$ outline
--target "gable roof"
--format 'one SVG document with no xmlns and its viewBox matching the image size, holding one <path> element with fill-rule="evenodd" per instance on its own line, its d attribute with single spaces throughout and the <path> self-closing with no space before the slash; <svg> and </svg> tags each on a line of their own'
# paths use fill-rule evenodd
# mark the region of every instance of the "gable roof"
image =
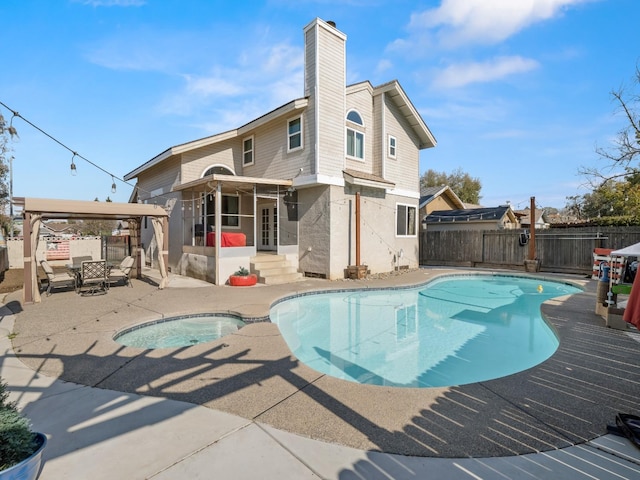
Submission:
<svg viewBox="0 0 640 480">
<path fill-rule="evenodd" d="M 248 131 L 256 128 L 268 122 L 283 116 L 287 116 L 294 112 L 305 108 L 308 104 L 308 98 L 298 98 L 279 107 L 255 119 L 236 129 L 231 130 L 170 147 L 135 169 L 125 175 L 123 178 L 126 182 L 136 177 L 141 173 L 149 169 L 167 159 L 173 156 L 199 148 L 244 135 Z"/>
<path fill-rule="evenodd" d="M 249 131 L 276 119 L 306 108 L 308 104 L 308 98 L 304 97 L 293 100 L 253 120 L 238 128 L 174 146 L 167 149 L 125 175 L 123 179 L 128 182 L 145 171 L 173 156 L 199 148 L 244 135 Z M 347 86 L 346 89 L 367 88 L 374 95 L 384 94 L 388 95 L 405 118 L 420 142 L 417 146 L 421 149 L 434 147 L 437 143 L 435 138 L 420 115 L 411 102 L 397 80 L 393 80 L 374 88 L 369 81 Z"/>
<path fill-rule="evenodd" d="M 446 185 L 440 185 L 442 186 L 425 187 L 421 189 L 421 196 L 419 202 L 419 209 L 421 209 L 437 198 L 444 195 L 455 205 L 459 207 L 459 209 L 464 209 L 465 205 L 450 187 Z"/>
<path fill-rule="evenodd" d="M 520 216 L 520 220 L 522 224 L 530 225 L 530 214 L 531 212 L 529 208 L 525 208 L 527 209 L 514 211 L 516 214 Z M 544 215 L 545 215 L 544 209 L 536 208 L 535 213 L 535 221 L 538 225 L 538 223 L 545 223 Z"/>
<path fill-rule="evenodd" d="M 426 223 L 459 222 L 495 222 L 502 219 L 505 215 L 509 215 L 511 221 L 515 221 L 515 216 L 509 206 L 494 207 L 471 209 L 447 210 L 434 211 L 426 217 Z"/>
<path fill-rule="evenodd" d="M 384 84 L 378 86 L 373 89 L 373 94 L 376 95 L 383 93 L 389 96 L 398 108 L 420 140 L 419 147 L 421 149 L 435 147 L 437 143 L 435 138 L 418 112 L 406 94 L 397 80 L 393 80 Z"/>
</svg>

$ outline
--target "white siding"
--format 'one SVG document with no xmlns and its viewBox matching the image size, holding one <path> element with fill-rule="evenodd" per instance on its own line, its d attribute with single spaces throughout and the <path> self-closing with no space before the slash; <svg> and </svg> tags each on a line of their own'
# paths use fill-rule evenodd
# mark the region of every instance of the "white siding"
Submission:
<svg viewBox="0 0 640 480">
<path fill-rule="evenodd" d="M 375 124 L 373 112 L 373 99 L 369 89 L 364 88 L 348 95 L 346 102 L 346 109 L 344 113 L 342 123 L 345 129 L 351 124 L 353 129 L 359 131 L 364 131 L 365 135 L 365 155 L 364 162 L 362 161 L 346 158 L 346 167 L 352 169 L 368 173 L 380 174 L 374 170 L 374 154 Z M 361 115 L 364 125 L 364 129 L 356 128 L 351 123 L 346 121 L 346 114 L 353 109 L 357 110 Z M 343 157 L 346 152 L 343 151 Z"/>
<path fill-rule="evenodd" d="M 407 122 L 393 102 L 387 96 L 385 104 L 385 112 L 384 112 L 386 136 L 391 135 L 396 137 L 397 143 L 396 159 L 391 159 L 387 157 L 387 138 L 384 139 L 385 148 L 383 153 L 383 157 L 385 164 L 385 178 L 395 183 L 397 189 L 419 192 L 419 182 L 420 174 L 418 140 L 415 134 L 410 127 Z"/>
<path fill-rule="evenodd" d="M 237 174 L 239 174 L 239 163 L 241 163 L 241 139 L 234 139 L 210 145 L 187 152 L 182 155 L 182 183 L 186 183 L 201 178 L 204 172 L 213 165 L 219 165 L 226 166 Z"/>
</svg>

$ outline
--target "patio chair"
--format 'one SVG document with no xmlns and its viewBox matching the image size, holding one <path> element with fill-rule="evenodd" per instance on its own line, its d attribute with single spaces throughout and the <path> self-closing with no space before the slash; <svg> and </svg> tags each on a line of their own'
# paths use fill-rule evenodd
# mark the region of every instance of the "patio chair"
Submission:
<svg viewBox="0 0 640 480">
<path fill-rule="evenodd" d="M 112 268 L 109 272 L 109 283 L 115 283 L 123 279 L 123 285 L 128 285 L 134 287 L 130 281 L 130 275 L 133 269 L 134 264 L 135 260 L 132 256 L 126 256 L 122 261 L 118 267 Z"/>
<path fill-rule="evenodd" d="M 84 261 L 88 261 L 93 260 L 92 256 L 88 255 L 86 256 L 80 256 L 72 257 L 72 264 L 75 265 L 82 265 L 80 264 Z"/>
<path fill-rule="evenodd" d="M 75 286 L 75 277 L 68 272 L 60 273 L 56 273 L 51 266 L 45 259 L 40 262 L 41 266 L 45 273 L 47 278 L 47 284 L 46 295 L 49 296 L 53 288 Z"/>
<path fill-rule="evenodd" d="M 80 282 L 78 292 L 83 295 L 90 294 L 92 295 L 99 292 L 106 293 L 108 288 L 108 269 L 105 260 L 99 260 L 97 261 L 83 261 L 81 265 Z"/>
</svg>

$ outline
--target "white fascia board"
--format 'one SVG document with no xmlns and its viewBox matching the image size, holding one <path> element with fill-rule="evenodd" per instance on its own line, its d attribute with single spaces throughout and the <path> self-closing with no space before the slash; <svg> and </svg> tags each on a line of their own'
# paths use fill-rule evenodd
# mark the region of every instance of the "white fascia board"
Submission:
<svg viewBox="0 0 640 480">
<path fill-rule="evenodd" d="M 237 130 L 232 130 L 226 132 L 171 147 L 127 174 L 122 178 L 126 181 L 132 180 L 145 171 L 157 165 L 172 156 L 209 145 L 235 137 L 238 135 Z"/>
<path fill-rule="evenodd" d="M 299 98 L 250 122 L 238 129 L 237 134 L 241 136 L 257 128 L 283 116 L 287 116 L 294 112 L 301 110 L 307 107 L 308 103 L 308 98 Z"/>
<path fill-rule="evenodd" d="M 419 200 L 420 198 L 420 193 L 416 191 L 403 189 L 388 189 L 387 188 L 386 193 L 390 195 L 400 196 L 413 199 Z"/>
<path fill-rule="evenodd" d="M 298 177 L 293 180 L 293 186 L 296 187 L 314 186 L 321 185 L 330 185 L 342 187 L 346 185 L 343 177 L 337 177 L 319 174 L 321 175 L 316 174 L 303 177 Z"/>
</svg>

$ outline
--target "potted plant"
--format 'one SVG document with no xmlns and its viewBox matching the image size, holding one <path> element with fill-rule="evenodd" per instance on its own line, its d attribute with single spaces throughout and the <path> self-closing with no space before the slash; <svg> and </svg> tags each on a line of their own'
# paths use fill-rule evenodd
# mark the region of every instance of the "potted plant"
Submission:
<svg viewBox="0 0 640 480">
<path fill-rule="evenodd" d="M 256 284 L 257 280 L 257 275 L 249 272 L 246 268 L 240 266 L 239 270 L 229 277 L 229 284 L 232 286 L 251 286 Z"/>
<path fill-rule="evenodd" d="M 6 383 L 0 381 L 0 480 L 11 480 L 15 479 L 34 480 L 39 476 L 42 459 L 42 453 L 46 443 L 46 438 L 43 434 L 32 432 L 29 420 L 18 412 L 16 402 L 8 402 L 8 394 L 6 390 Z"/>
</svg>

